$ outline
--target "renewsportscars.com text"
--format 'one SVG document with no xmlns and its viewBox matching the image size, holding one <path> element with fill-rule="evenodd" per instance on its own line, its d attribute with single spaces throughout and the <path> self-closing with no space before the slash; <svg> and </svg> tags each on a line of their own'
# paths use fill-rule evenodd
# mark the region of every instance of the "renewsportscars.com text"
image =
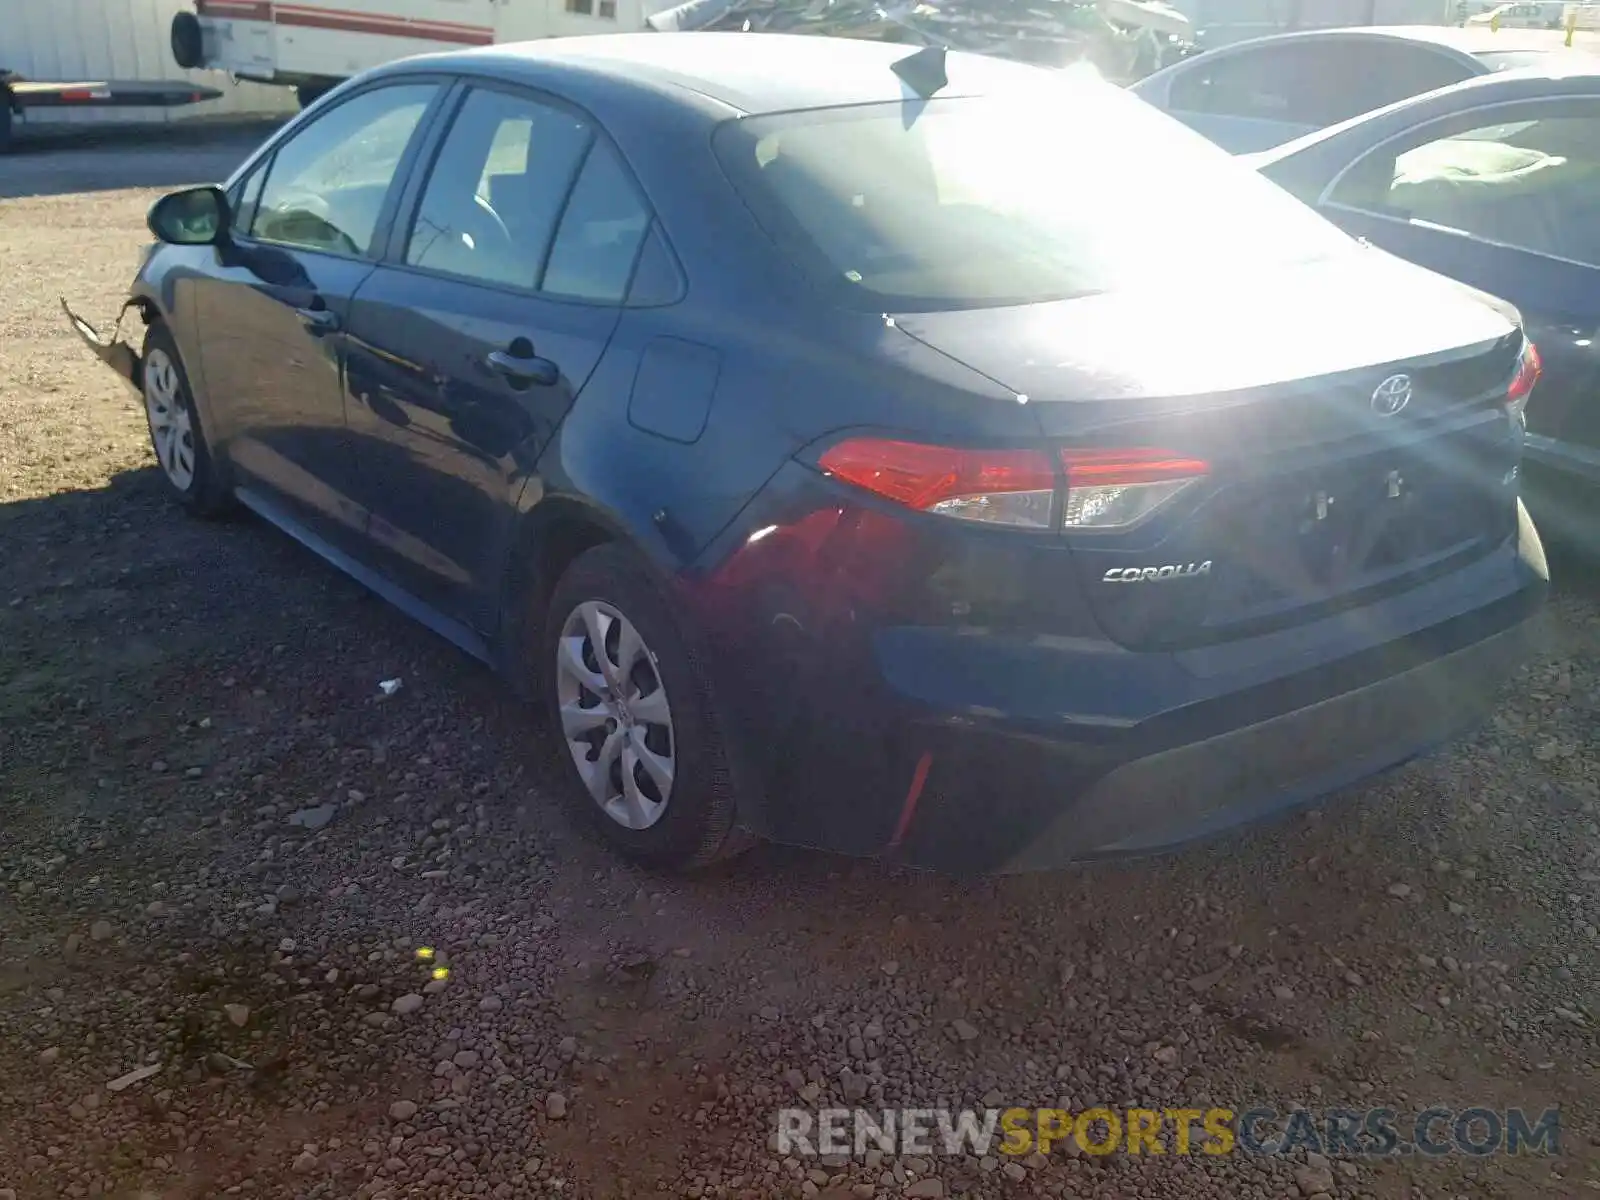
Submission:
<svg viewBox="0 0 1600 1200">
<path fill-rule="evenodd" d="M 1223 1107 L 1154 1109 L 1094 1107 L 1075 1112 L 1063 1108 L 1015 1108 L 1003 1109 L 781 1109 L 773 1144 L 782 1155 L 864 1157 L 868 1151 L 912 1156 L 1001 1154 L 1021 1156 L 1071 1147 L 1084 1154 L 1279 1155 L 1304 1150 L 1333 1156 L 1559 1154 L 1559 1109 L 1548 1108 L 1531 1118 L 1521 1109 L 1433 1107 L 1408 1115 L 1389 1108 L 1308 1110 L 1259 1107 L 1240 1111 Z"/>
</svg>

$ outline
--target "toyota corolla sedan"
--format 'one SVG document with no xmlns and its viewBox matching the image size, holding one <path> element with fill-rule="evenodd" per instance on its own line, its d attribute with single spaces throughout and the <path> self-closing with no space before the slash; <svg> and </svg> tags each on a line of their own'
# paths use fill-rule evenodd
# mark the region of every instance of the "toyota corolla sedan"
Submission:
<svg viewBox="0 0 1600 1200">
<path fill-rule="evenodd" d="M 1518 500 L 1521 411 L 1537 378 L 1536 353 L 1509 306 L 1364 246 L 1173 119 L 1091 75 L 861 41 L 698 32 L 566 39 L 400 61 L 352 80 L 289 123 L 221 186 L 174 193 L 151 210 L 154 247 L 131 288 L 142 344 L 84 339 L 138 389 L 172 497 L 199 516 L 249 508 L 539 698 L 572 797 L 620 852 L 650 865 L 690 869 L 760 837 L 953 870 L 1015 870 L 1164 848 L 1309 801 L 1409 759 L 1477 722 L 1523 656 L 1547 580 L 1540 543 Z M 1205 222 L 1170 220 L 1174 196 Z"/>
</svg>

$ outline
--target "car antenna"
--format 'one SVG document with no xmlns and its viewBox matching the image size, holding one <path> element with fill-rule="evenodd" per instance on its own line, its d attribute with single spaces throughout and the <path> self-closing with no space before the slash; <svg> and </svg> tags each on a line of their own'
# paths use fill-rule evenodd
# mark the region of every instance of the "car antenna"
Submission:
<svg viewBox="0 0 1600 1200">
<path fill-rule="evenodd" d="M 948 85 L 946 66 L 946 47 L 937 45 L 930 45 L 894 62 L 891 68 L 896 75 L 920 97 L 927 99 Z"/>
</svg>

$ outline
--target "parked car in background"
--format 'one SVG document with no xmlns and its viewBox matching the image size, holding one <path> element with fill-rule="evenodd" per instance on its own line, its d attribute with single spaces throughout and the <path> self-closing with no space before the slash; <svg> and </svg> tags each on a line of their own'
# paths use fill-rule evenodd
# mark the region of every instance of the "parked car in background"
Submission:
<svg viewBox="0 0 1600 1200">
<path fill-rule="evenodd" d="M 1500 4 L 1486 11 L 1469 17 L 1465 23 L 1469 27 L 1489 27 L 1503 29 L 1562 29 L 1564 14 L 1568 6 L 1563 0 L 1523 0 L 1523 2 Z"/>
<path fill-rule="evenodd" d="M 1437 26 L 1320 30 L 1278 35 L 1215 49 L 1165 68 L 1132 85 L 1133 92 L 1234 153 L 1261 150 L 1398 101 L 1488 73 L 1600 54 L 1600 33 L 1580 31 L 1569 48 L 1565 33 Z"/>
<path fill-rule="evenodd" d="M 1553 75 L 1527 70 L 1483 78 L 1399 104 L 1253 157 L 1262 172 L 1346 230 L 1400 256 L 1516 304 L 1544 362 L 1537 397 L 1528 404 L 1526 453 L 1540 527 L 1570 545 L 1594 545 L 1600 508 L 1592 491 L 1600 482 L 1600 62 L 1590 70 Z"/>
<path fill-rule="evenodd" d="M 1089 856 L 1149 852 L 1302 804 L 1417 755 L 1480 719 L 1523 653 L 1546 583 L 1541 544 L 1518 499 L 1516 412 L 1536 381 L 1534 350 L 1505 305 L 1359 244 L 1238 161 L 1087 70 L 1051 71 L 933 48 L 778 34 L 686 33 L 562 39 L 405 60 L 354 79 L 272 137 L 224 186 L 175 192 L 151 210 L 160 246 L 141 265 L 129 300 L 148 324 L 142 347 L 84 339 L 140 389 L 168 490 L 201 514 L 239 501 L 540 697 L 570 795 L 622 853 L 658 866 L 691 867 L 729 852 L 742 834 L 947 868 L 1026 870 Z M 1170 216 L 1178 195 L 1208 214 L 1203 237 Z"/>
</svg>

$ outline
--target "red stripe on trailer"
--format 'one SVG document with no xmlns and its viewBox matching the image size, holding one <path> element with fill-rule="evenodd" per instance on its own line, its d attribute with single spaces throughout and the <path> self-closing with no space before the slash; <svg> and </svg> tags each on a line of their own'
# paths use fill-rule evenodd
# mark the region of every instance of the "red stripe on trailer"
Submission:
<svg viewBox="0 0 1600 1200">
<path fill-rule="evenodd" d="M 263 21 L 285 26 L 373 34 L 470 45 L 489 45 L 494 43 L 494 30 L 488 27 L 386 14 L 360 14 L 319 6 L 273 4 L 256 0 L 195 0 L 200 16 L 222 19 Z"/>
<path fill-rule="evenodd" d="M 490 45 L 495 41 L 492 28 L 377 14 L 356 14 L 323 8 L 277 5 L 274 9 L 274 21 L 279 25 L 354 32 L 446 42 L 465 45 Z"/>
<path fill-rule="evenodd" d="M 448 29 L 478 33 L 492 32 L 489 27 L 472 24 L 403 15 L 380 13 L 353 13 L 343 9 L 331 8 L 325 5 L 309 5 L 290 3 L 275 3 L 274 10 L 278 13 L 310 14 L 392 24 L 398 26 L 437 29 Z"/>
<path fill-rule="evenodd" d="M 411 22 L 364 17 L 354 18 L 344 14 L 301 12 L 280 12 L 275 13 L 275 23 L 279 25 L 412 38 L 468 45 L 489 45 L 494 43 L 494 32 L 489 29 L 464 29 L 423 27 Z"/>
<path fill-rule="evenodd" d="M 266 22 L 271 22 L 273 18 L 273 5 L 268 2 L 255 2 L 255 0 L 196 0 L 196 8 L 199 15 L 224 19 L 252 20 Z"/>
</svg>

